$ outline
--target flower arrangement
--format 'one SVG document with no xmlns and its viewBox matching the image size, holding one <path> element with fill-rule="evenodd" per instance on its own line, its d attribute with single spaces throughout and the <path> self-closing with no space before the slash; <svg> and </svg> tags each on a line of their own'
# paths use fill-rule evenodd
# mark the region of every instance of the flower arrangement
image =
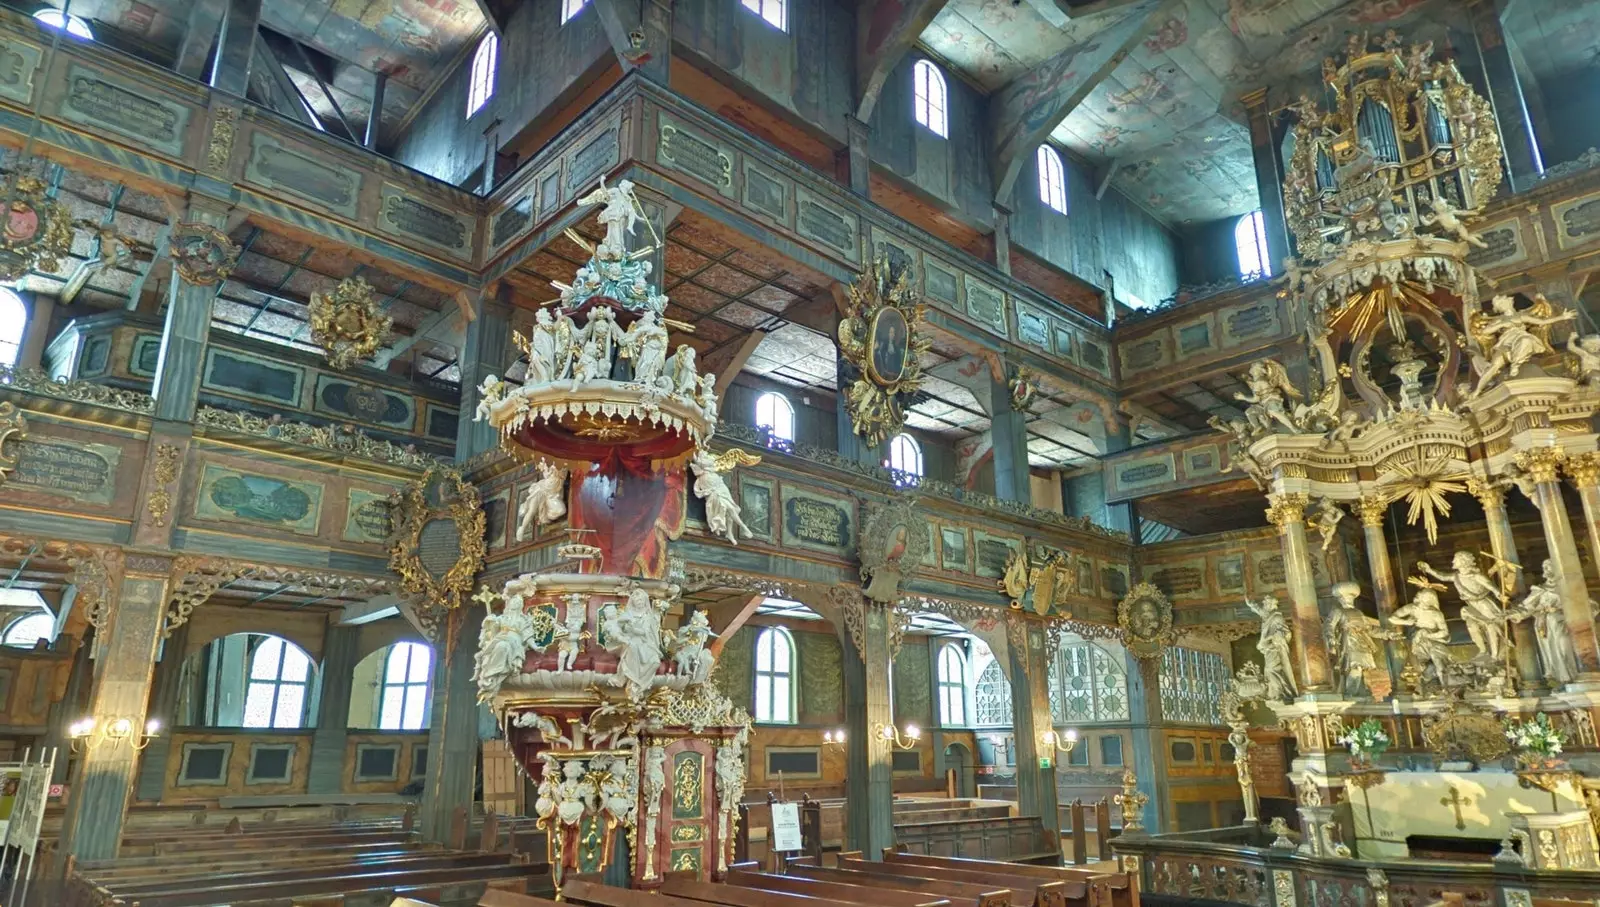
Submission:
<svg viewBox="0 0 1600 907">
<path fill-rule="evenodd" d="M 1353 760 L 1359 763 L 1369 764 L 1389 747 L 1392 741 L 1384 731 L 1380 722 L 1372 718 L 1368 718 L 1355 728 L 1347 730 L 1336 738 L 1336 742 L 1348 749 Z"/>
<path fill-rule="evenodd" d="M 1568 737 L 1566 732 L 1555 727 L 1545 713 L 1540 712 L 1532 720 L 1524 721 L 1506 720 L 1504 727 L 1505 736 L 1520 752 L 1518 756 L 1527 762 L 1550 763 L 1562 752 Z"/>
</svg>

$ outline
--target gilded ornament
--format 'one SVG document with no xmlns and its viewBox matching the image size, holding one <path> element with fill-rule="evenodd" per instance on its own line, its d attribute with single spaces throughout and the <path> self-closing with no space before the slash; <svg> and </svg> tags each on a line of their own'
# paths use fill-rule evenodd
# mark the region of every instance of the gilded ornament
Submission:
<svg viewBox="0 0 1600 907">
<path fill-rule="evenodd" d="M 1478 710 L 1465 704 L 1459 699 L 1453 699 L 1444 712 L 1422 719 L 1423 744 L 1442 759 L 1451 760 L 1466 758 L 1480 765 L 1498 760 L 1512 750 L 1506 738 L 1502 722 L 1492 713 Z"/>
<path fill-rule="evenodd" d="M 1600 452 L 1588 452 L 1580 454 L 1572 455 L 1568 457 L 1565 465 L 1566 471 L 1576 487 L 1580 490 L 1594 488 L 1600 485 Z"/>
<path fill-rule="evenodd" d="M 219 174 L 226 172 L 232 153 L 236 131 L 236 126 L 240 111 L 236 108 L 225 105 L 218 105 L 214 110 L 214 116 L 207 148 L 207 167 L 211 172 Z"/>
<path fill-rule="evenodd" d="M 35 394 L 65 401 L 94 404 L 137 414 L 148 415 L 154 413 L 154 399 L 150 395 L 82 380 L 57 379 L 38 369 L 0 366 L 0 383 L 7 391 Z"/>
<path fill-rule="evenodd" d="M 909 398 L 917 394 L 922 380 L 922 358 L 932 342 L 922 329 L 926 308 L 913 289 L 908 268 L 895 272 L 884 258 L 871 263 L 852 286 L 837 334 L 840 352 L 850 367 L 840 383 L 849 382 L 844 398 L 854 431 L 869 445 L 875 446 L 902 429 Z"/>
<path fill-rule="evenodd" d="M 241 249 L 224 233 L 212 225 L 196 222 L 183 222 L 171 229 L 170 252 L 175 268 L 184 281 L 195 286 L 215 286 L 228 278 L 237 262 Z"/>
<path fill-rule="evenodd" d="M 20 455 L 15 448 L 15 441 L 26 438 L 27 426 L 26 419 L 13 403 L 4 402 L 0 404 L 0 485 L 4 484 L 9 473 L 17 467 Z M 12 444 L 10 451 L 6 450 L 8 442 Z"/>
<path fill-rule="evenodd" d="M 312 293 L 308 314 L 312 340 L 322 348 L 331 367 L 343 371 L 360 361 L 371 358 L 388 339 L 394 320 L 383 312 L 371 286 L 360 276 L 342 280 L 331 293 Z"/>
<path fill-rule="evenodd" d="M 1024 367 L 1019 367 L 1008 380 L 1011 408 L 1015 411 L 1026 411 L 1036 398 L 1041 386 L 1040 377 L 1034 370 Z"/>
<path fill-rule="evenodd" d="M 1305 510 L 1309 503 L 1309 494 L 1300 492 L 1282 492 L 1268 495 L 1269 506 L 1266 511 L 1266 516 L 1269 522 L 1282 531 L 1292 524 L 1303 521 Z"/>
<path fill-rule="evenodd" d="M 1173 626 L 1173 608 L 1170 602 L 1158 588 L 1148 582 L 1142 582 L 1132 588 L 1118 604 L 1117 623 L 1124 634 L 1126 648 L 1138 658 L 1147 659 L 1159 656 L 1162 649 L 1173 644 L 1179 635 Z"/>
<path fill-rule="evenodd" d="M 146 508 L 154 525 L 160 527 L 166 527 L 171 505 L 171 493 L 168 487 L 177 480 L 180 450 L 175 444 L 161 444 L 157 446 L 152 472 L 152 480 L 154 488 L 147 500 Z"/>
<path fill-rule="evenodd" d="M 1362 527 L 1382 527 L 1388 511 L 1389 501 L 1386 497 L 1364 495 L 1358 501 L 1355 508 Z"/>
<path fill-rule="evenodd" d="M 465 480 L 457 470 L 433 466 L 421 478 L 408 484 L 390 499 L 391 534 L 389 544 L 389 569 L 399 576 L 402 591 L 415 602 L 419 618 L 426 622 L 436 622 L 444 611 L 460 607 L 483 563 L 485 552 L 485 519 L 477 488 Z M 423 544 L 424 535 L 429 536 L 426 551 Z"/>
<path fill-rule="evenodd" d="M 915 574 L 929 548 L 930 534 L 928 521 L 916 511 L 913 501 L 902 497 L 887 506 L 870 510 L 858 539 L 858 555 L 865 597 L 880 602 L 897 602 L 905 579 Z"/>
<path fill-rule="evenodd" d="M 1123 836 L 1141 834 L 1145 831 L 1142 821 L 1144 807 L 1148 800 L 1148 796 L 1138 790 L 1136 773 L 1131 769 L 1126 769 L 1122 777 L 1122 791 L 1114 796 L 1113 801 L 1121 808 L 1122 818 L 1122 832 Z"/>
<path fill-rule="evenodd" d="M 69 258 L 74 234 L 72 216 L 65 205 L 49 197 L 45 182 L 35 177 L 15 175 L 6 184 L 6 222 L 0 232 L 0 281 L 8 282 L 18 280 L 33 270 L 58 271 L 62 259 Z"/>
<path fill-rule="evenodd" d="M 1421 519 L 1431 544 L 1437 543 L 1439 516 L 1448 517 L 1452 510 L 1447 495 L 1466 491 L 1465 475 L 1455 468 L 1452 462 L 1446 459 L 1424 460 L 1420 449 L 1414 448 L 1411 462 L 1388 462 L 1378 471 L 1392 478 L 1386 487 L 1390 504 L 1403 498 L 1408 504 L 1407 525 L 1416 525 Z"/>
<path fill-rule="evenodd" d="M 194 421 L 199 425 L 307 447 L 342 456 L 359 458 L 392 465 L 424 470 L 439 463 L 438 458 L 421 452 L 409 445 L 405 446 L 375 439 L 356 428 L 340 425 L 317 425 L 283 420 L 277 416 L 261 417 L 246 412 L 201 406 Z"/>
<path fill-rule="evenodd" d="M 1566 456 L 1563 450 L 1557 447 L 1538 447 L 1516 453 L 1512 459 L 1517 468 L 1527 475 L 1534 483 L 1550 483 L 1556 481 Z"/>
</svg>

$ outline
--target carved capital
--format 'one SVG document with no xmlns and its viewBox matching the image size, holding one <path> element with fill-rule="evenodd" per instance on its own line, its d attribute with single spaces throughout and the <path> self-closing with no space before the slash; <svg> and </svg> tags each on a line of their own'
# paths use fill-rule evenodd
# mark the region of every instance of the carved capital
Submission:
<svg viewBox="0 0 1600 907">
<path fill-rule="evenodd" d="M 1389 501 L 1385 496 L 1361 496 L 1354 509 L 1363 527 L 1381 527 L 1387 514 Z"/>
<path fill-rule="evenodd" d="M 1517 467 L 1524 472 L 1537 483 L 1556 482 L 1562 466 L 1566 459 L 1564 451 L 1556 447 L 1537 447 L 1515 454 L 1514 461 Z"/>
<path fill-rule="evenodd" d="M 1268 495 L 1269 506 L 1266 510 L 1266 516 L 1270 523 L 1282 531 L 1292 523 L 1303 522 L 1304 512 L 1309 502 L 1309 494 L 1301 492 L 1285 492 Z"/>
<path fill-rule="evenodd" d="M 1582 490 L 1600 486 L 1600 452 L 1590 452 L 1568 457 L 1566 464 L 1566 470 L 1568 475 L 1578 489 Z"/>
<path fill-rule="evenodd" d="M 1468 490 L 1480 503 L 1486 511 L 1504 509 L 1504 487 L 1486 480 L 1471 476 L 1467 481 Z"/>
</svg>

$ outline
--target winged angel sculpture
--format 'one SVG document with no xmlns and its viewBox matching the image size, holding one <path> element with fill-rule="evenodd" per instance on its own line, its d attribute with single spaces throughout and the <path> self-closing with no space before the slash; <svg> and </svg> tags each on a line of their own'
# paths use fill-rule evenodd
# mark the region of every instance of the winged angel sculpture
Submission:
<svg viewBox="0 0 1600 907">
<path fill-rule="evenodd" d="M 719 456 L 703 448 L 696 451 L 690 464 L 695 474 L 694 493 L 705 501 L 707 526 L 713 535 L 722 535 L 736 546 L 740 530 L 747 537 L 752 533 L 742 519 L 740 506 L 735 500 L 722 474 L 738 466 L 750 466 L 760 463 L 761 457 L 733 447 Z"/>
<path fill-rule="evenodd" d="M 1248 393 L 1235 394 L 1235 398 L 1247 404 L 1245 421 L 1252 434 L 1266 434 L 1280 429 L 1291 433 L 1326 432 L 1337 426 L 1338 387 L 1330 381 L 1316 399 L 1308 403 L 1301 402 L 1305 396 L 1291 382 L 1284 366 L 1276 360 L 1267 359 L 1252 363 L 1245 377 Z"/>
<path fill-rule="evenodd" d="M 1491 312 L 1476 311 L 1470 314 L 1468 324 L 1469 332 L 1483 354 L 1474 356 L 1479 378 L 1471 394 L 1474 398 L 1482 394 L 1493 380 L 1503 374 L 1514 379 L 1533 357 L 1554 352 L 1548 340 L 1549 327 L 1577 317 L 1573 311 L 1560 312 L 1541 294 L 1536 294 L 1532 307 L 1523 311 L 1516 310 L 1514 297 L 1507 295 L 1497 295 L 1490 301 Z"/>
</svg>

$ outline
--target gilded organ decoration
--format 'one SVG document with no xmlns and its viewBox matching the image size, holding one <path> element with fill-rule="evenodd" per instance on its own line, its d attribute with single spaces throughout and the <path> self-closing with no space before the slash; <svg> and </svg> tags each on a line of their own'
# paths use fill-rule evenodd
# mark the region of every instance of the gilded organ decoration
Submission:
<svg viewBox="0 0 1600 907">
<path fill-rule="evenodd" d="M 388 340 L 394 320 L 383 312 L 371 286 L 363 278 L 356 276 L 341 281 L 331 293 L 312 293 L 308 314 L 312 340 L 321 347 L 331 367 L 344 370 L 363 360 L 371 358 Z"/>
<path fill-rule="evenodd" d="M 873 447 L 902 429 L 905 409 L 914 402 L 922 381 L 922 357 L 931 342 L 922 328 L 926 308 L 912 287 L 910 269 L 895 269 L 883 258 L 872 263 L 850 288 L 848 302 L 837 333 L 840 354 L 850 366 L 841 377 L 847 410 L 855 433 Z"/>
<path fill-rule="evenodd" d="M 477 488 L 465 480 L 459 471 L 436 466 L 392 496 L 389 503 L 391 533 L 389 540 L 389 569 L 398 576 L 404 596 L 410 600 L 424 628 L 433 631 L 446 611 L 460 607 L 483 563 L 485 552 L 485 519 Z"/>
</svg>

